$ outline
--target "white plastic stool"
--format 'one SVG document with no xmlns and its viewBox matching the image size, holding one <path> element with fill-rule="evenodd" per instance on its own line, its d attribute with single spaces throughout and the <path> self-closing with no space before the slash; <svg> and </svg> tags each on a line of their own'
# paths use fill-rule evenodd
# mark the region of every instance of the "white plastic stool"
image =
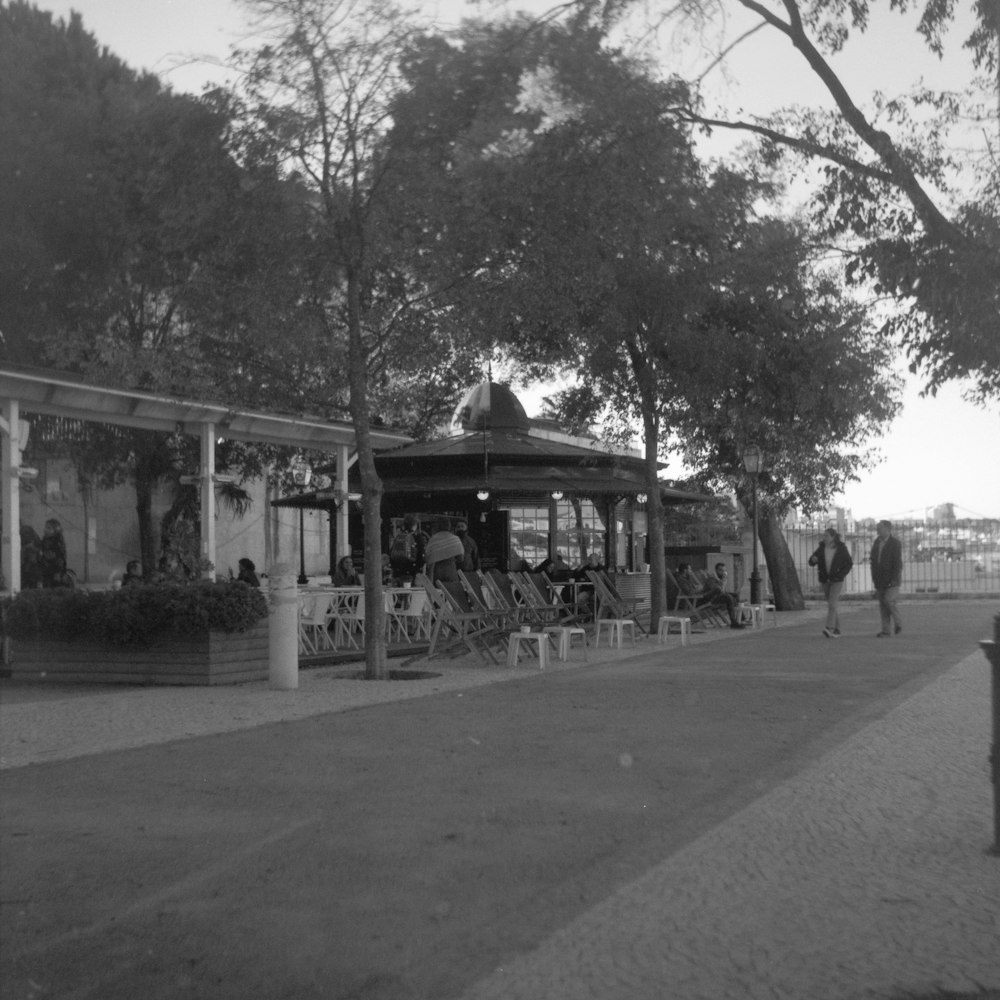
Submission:
<svg viewBox="0 0 1000 1000">
<path fill-rule="evenodd" d="M 552 637 L 558 637 L 557 652 L 559 660 L 565 662 L 568 658 L 573 636 L 580 636 L 583 640 L 583 657 L 586 662 L 588 641 L 586 631 L 583 627 L 561 626 L 545 626 L 544 631 Z"/>
<path fill-rule="evenodd" d="M 658 643 L 664 643 L 669 633 L 671 625 L 676 623 L 679 627 L 681 641 L 681 645 L 686 645 L 690 642 L 691 628 L 691 619 L 688 617 L 672 616 L 666 615 L 659 618 L 657 638 Z"/>
<path fill-rule="evenodd" d="M 609 626 L 609 645 L 622 649 L 623 641 L 623 636 L 626 626 L 630 631 L 632 645 L 636 646 L 635 629 L 635 621 L 631 619 L 619 619 L 603 618 L 597 620 L 597 628 L 595 642 L 596 647 L 600 645 L 601 630 L 603 626 Z"/>
<path fill-rule="evenodd" d="M 741 623 L 749 622 L 753 628 L 763 628 L 763 606 L 746 603 L 741 603 L 738 608 Z"/>
<path fill-rule="evenodd" d="M 507 667 L 513 667 L 519 663 L 520 648 L 521 643 L 529 644 L 536 641 L 538 647 L 539 669 L 545 669 L 548 664 L 548 635 L 543 632 L 519 632 L 511 632 L 508 642 Z"/>
</svg>

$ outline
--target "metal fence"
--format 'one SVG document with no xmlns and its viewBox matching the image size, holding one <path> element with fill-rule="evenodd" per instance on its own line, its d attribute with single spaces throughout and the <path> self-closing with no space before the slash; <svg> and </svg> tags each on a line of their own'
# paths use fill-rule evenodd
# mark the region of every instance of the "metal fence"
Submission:
<svg viewBox="0 0 1000 1000">
<path fill-rule="evenodd" d="M 933 522 L 909 522 L 893 524 L 893 534 L 901 541 L 903 552 L 903 569 L 902 590 L 904 594 L 982 594 L 1000 590 L 1000 521 L 960 522 L 943 525 Z M 870 557 L 876 534 L 873 524 L 842 532 L 842 537 L 852 554 L 854 566 L 845 583 L 844 594 L 871 592 Z M 786 527 L 784 533 L 805 594 L 819 594 L 818 571 L 808 565 L 808 559 L 821 543 L 824 527 Z"/>
</svg>

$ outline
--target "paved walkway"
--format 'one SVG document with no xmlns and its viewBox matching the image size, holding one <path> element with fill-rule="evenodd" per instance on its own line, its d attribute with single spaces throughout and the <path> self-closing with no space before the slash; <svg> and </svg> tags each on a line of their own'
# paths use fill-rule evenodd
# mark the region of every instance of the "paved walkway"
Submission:
<svg viewBox="0 0 1000 1000">
<path fill-rule="evenodd" d="M 146 687 L 0 682 L 0 770 L 220 733 L 441 693 L 459 691 L 537 674 L 537 662 L 525 658 L 517 668 L 490 666 L 470 654 L 452 659 L 417 660 L 409 669 L 438 675 L 414 681 L 372 682 L 345 678 L 364 668 L 362 663 L 302 670 L 297 691 L 272 691 L 266 681 L 233 686 L 197 687 Z M 586 662 L 576 642 L 571 659 L 564 663 L 551 657 L 549 672 L 578 668 L 586 663 L 617 661 L 655 649 L 655 636 L 631 644 L 626 640 L 622 649 L 590 646 Z M 711 628 L 693 633 L 692 646 L 733 638 L 737 634 L 725 629 Z M 822 609 L 780 615 L 780 628 L 823 619 Z M 675 633 L 667 641 L 667 647 L 680 643 Z M 771 615 L 764 627 L 772 627 Z"/>
<path fill-rule="evenodd" d="M 663 997 L 703 1000 L 871 998 L 925 994 L 928 986 L 978 994 L 981 987 L 991 987 L 990 998 L 1000 998 L 1000 858 L 982 850 L 990 841 L 983 753 L 988 741 L 989 682 L 983 655 L 974 654 L 816 763 L 656 867 L 467 993 L 464 1000 L 650 1000 Z"/>
<path fill-rule="evenodd" d="M 981 652 L 959 657 L 951 668 L 774 788 L 665 859 L 467 990 L 462 1000 L 647 1000 L 852 1000 L 927 995 L 928 987 L 1000 998 L 1000 858 L 991 854 L 991 799 L 986 752 L 989 745 L 989 671 Z M 240 729 L 446 691 L 452 692 L 532 674 L 531 668 L 485 668 L 467 660 L 419 665 L 441 676 L 421 681 L 377 683 L 343 680 L 343 668 L 308 671 L 297 692 L 271 692 L 264 683 L 232 688 L 91 690 L 4 686 L 0 714 L 2 768 L 11 768 Z M 782 627 L 821 620 L 822 612 L 818 609 L 782 617 Z M 694 637 L 696 644 L 738 640 L 737 634 L 720 631 Z M 628 658 L 632 651 L 601 649 L 599 660 Z M 552 671 L 573 670 L 582 660 L 552 667 Z M 996 608 L 983 605 L 984 624 Z"/>
</svg>

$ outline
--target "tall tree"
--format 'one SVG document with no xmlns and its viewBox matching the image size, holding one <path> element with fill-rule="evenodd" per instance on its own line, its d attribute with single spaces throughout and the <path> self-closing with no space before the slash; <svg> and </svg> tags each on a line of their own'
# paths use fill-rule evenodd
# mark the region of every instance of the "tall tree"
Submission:
<svg viewBox="0 0 1000 1000">
<path fill-rule="evenodd" d="M 347 371 L 349 410 L 356 434 L 364 516 L 364 558 L 367 568 L 381 566 L 381 482 L 376 472 L 370 431 L 376 414 L 405 408 L 407 401 L 391 390 L 392 373 L 403 372 L 404 382 L 447 357 L 459 358 L 455 340 L 437 333 L 454 329 L 455 316 L 433 305 L 433 290 L 422 284 L 410 257 L 406 204 L 400 202 L 396 163 L 382 144 L 391 123 L 390 102 L 398 86 L 399 63 L 414 28 L 408 15 L 392 4 L 359 0 L 242 0 L 255 19 L 260 44 L 236 55 L 244 74 L 239 94 L 245 105 L 247 134 L 268 145 L 311 193 L 311 219 L 296 251 L 307 279 L 303 286 L 315 323 L 323 333 L 326 376 Z M 384 677 L 387 669 L 379 572 L 366 572 L 366 677 Z M 411 414 L 422 426 L 440 405 L 425 394 Z"/>
<path fill-rule="evenodd" d="M 280 252 L 288 214 L 286 188 L 268 163 L 239 164 L 228 149 L 229 121 L 224 104 L 171 94 L 154 77 L 137 74 L 96 42 L 75 14 L 65 23 L 22 2 L 0 6 L 0 128 L 11 140 L 0 145 L 0 218 L 0 325 L 7 359 L 75 371 L 103 385 L 206 396 L 242 403 L 273 397 L 290 383 L 280 368 L 253 378 L 232 376 L 242 362 L 244 376 L 253 357 L 239 346 L 248 329 L 263 327 L 264 309 L 248 310 L 247 289 L 256 289 L 256 304 L 273 303 L 266 315 L 273 319 L 288 282 L 267 280 L 286 259 Z M 82 478 L 107 483 L 132 482 L 135 487 L 142 559 L 147 571 L 155 564 L 156 536 L 150 501 L 156 482 L 177 476 L 184 453 L 161 434 L 94 429 L 68 444 Z"/>
<path fill-rule="evenodd" d="M 465 312 L 487 327 L 511 354 L 544 370 L 557 365 L 578 375 L 579 387 L 562 398 L 566 413 L 586 420 L 609 410 L 622 437 L 642 426 L 649 483 L 649 536 L 654 615 L 665 607 L 663 520 L 656 470 L 671 437 L 702 421 L 731 449 L 759 426 L 765 403 L 751 411 L 751 399 L 771 397 L 753 378 L 766 375 L 776 398 L 804 396 L 801 374 L 766 365 L 767 356 L 790 352 L 787 315 L 779 328 L 767 322 L 777 299 L 805 301 L 815 318 L 802 326 L 800 341 L 822 336 L 832 343 L 860 321 L 846 311 L 835 324 L 837 300 L 828 284 L 821 289 L 829 303 L 823 313 L 802 278 L 806 248 L 800 239 L 756 216 L 755 203 L 769 191 L 760 181 L 723 170 L 708 175 L 697 161 L 677 112 L 687 98 L 682 84 L 656 84 L 638 67 L 602 49 L 596 32 L 514 25 L 468 28 L 452 50 L 435 38 L 407 64 L 414 85 L 400 104 L 401 133 L 410 148 L 434 150 L 441 175 L 455 190 L 454 204 L 487 206 L 488 225 L 461 226 L 457 218 L 441 219 L 434 239 L 458 248 L 433 258 L 437 267 L 488 258 L 490 265 L 476 270 Z M 894 409 L 881 373 L 867 371 L 874 356 L 845 333 L 841 349 L 858 382 L 821 420 L 791 424 L 802 440 L 783 444 L 784 453 L 805 452 L 822 442 L 826 455 L 888 418 Z M 714 421 L 719 400 L 731 397 L 747 405 L 742 420 Z M 774 476 L 776 503 L 784 502 L 790 490 Z M 795 249 L 793 265 L 771 259 L 791 246 Z M 808 473 L 803 469 L 797 484 L 805 495 Z M 856 457 L 843 459 L 845 472 L 856 464 Z M 866 381 L 887 395 L 865 392 Z M 779 441 L 779 414 L 771 413 Z M 724 471 L 735 473 L 730 453 Z"/>
</svg>

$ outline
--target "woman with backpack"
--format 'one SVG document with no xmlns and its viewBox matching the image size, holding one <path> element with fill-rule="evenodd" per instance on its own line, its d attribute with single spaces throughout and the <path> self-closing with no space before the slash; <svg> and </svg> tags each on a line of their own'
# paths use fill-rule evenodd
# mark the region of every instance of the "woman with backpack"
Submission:
<svg viewBox="0 0 1000 1000">
<path fill-rule="evenodd" d="M 416 518 L 412 515 L 405 515 L 402 528 L 394 537 L 390 545 L 389 554 L 390 566 L 395 577 L 401 582 L 412 582 L 416 574 L 423 568 L 425 560 L 425 551 L 428 538 L 419 528 Z"/>
</svg>

